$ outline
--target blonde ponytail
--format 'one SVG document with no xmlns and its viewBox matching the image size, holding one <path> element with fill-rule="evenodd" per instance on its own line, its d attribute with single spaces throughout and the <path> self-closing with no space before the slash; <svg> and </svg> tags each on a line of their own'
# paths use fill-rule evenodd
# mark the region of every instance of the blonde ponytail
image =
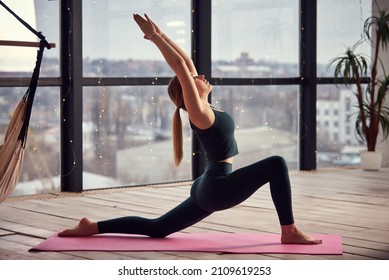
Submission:
<svg viewBox="0 0 389 280">
<path fill-rule="evenodd" d="M 174 157 L 176 166 L 179 166 L 183 158 L 183 140 L 182 123 L 179 108 L 176 108 L 173 118 L 173 125 L 172 129 L 174 130 L 172 131 L 173 137 L 173 141 Z"/>
<path fill-rule="evenodd" d="M 180 113 L 180 108 L 186 111 L 186 107 L 184 101 L 181 85 L 176 75 L 170 81 L 168 87 L 168 92 L 169 96 L 173 102 L 176 106 L 176 109 L 173 118 L 172 130 L 173 138 L 173 145 L 175 164 L 177 166 L 179 166 L 183 158 L 183 140 L 182 123 Z"/>
</svg>

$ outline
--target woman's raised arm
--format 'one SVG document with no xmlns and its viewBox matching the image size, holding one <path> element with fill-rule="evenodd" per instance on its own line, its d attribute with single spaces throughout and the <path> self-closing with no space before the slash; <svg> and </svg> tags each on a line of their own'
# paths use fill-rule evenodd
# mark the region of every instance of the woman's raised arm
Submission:
<svg viewBox="0 0 389 280">
<path fill-rule="evenodd" d="M 165 34 L 161 31 L 159 27 L 146 15 L 145 14 L 146 19 L 151 23 L 154 25 L 156 32 L 157 33 L 169 44 L 171 45 L 184 60 L 190 72 L 195 76 L 199 75 L 194 65 L 193 61 L 189 55 L 177 44 L 172 40 Z"/>
<path fill-rule="evenodd" d="M 191 120 L 195 125 L 204 126 L 213 123 L 214 116 L 212 111 L 201 99 L 194 81 L 193 75 L 198 75 L 192 61 L 179 46 L 172 42 L 168 43 L 161 35 L 162 33 L 156 25 L 146 16 L 146 19 L 135 13 L 134 18 L 137 23 L 144 34 L 144 38 L 153 42 L 158 48 L 168 64 L 176 74 L 180 82 L 182 88 L 185 106 Z M 159 31 L 157 33 L 157 27 Z"/>
</svg>

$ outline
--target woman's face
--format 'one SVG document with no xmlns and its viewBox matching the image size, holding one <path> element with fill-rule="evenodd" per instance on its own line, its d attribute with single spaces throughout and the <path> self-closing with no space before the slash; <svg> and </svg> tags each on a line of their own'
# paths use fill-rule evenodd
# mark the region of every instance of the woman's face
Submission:
<svg viewBox="0 0 389 280">
<path fill-rule="evenodd" d="M 196 75 L 198 76 L 193 76 L 195 83 L 196 86 L 201 97 L 202 96 L 206 96 L 210 93 L 212 89 L 212 84 L 211 86 L 207 80 L 206 80 L 204 75 Z"/>
</svg>

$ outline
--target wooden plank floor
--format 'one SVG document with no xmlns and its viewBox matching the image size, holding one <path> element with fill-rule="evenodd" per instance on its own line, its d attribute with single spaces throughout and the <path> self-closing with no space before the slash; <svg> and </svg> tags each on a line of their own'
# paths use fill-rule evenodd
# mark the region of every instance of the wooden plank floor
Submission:
<svg viewBox="0 0 389 280">
<path fill-rule="evenodd" d="M 162 214 L 187 197 L 190 187 L 189 182 L 173 186 L 167 185 L 86 192 L 79 194 L 55 194 L 44 196 L 35 196 L 11 198 L 0 204 L 0 259 L 18 260 L 23 259 L 67 260 L 72 259 L 233 259 L 343 259 L 351 260 L 380 259 L 389 259 L 389 169 L 383 169 L 377 172 L 369 172 L 358 169 L 346 169 L 328 169 L 311 172 L 291 172 L 293 191 L 294 211 L 297 224 L 306 232 L 340 234 L 343 239 L 343 248 L 344 254 L 339 256 L 327 255 L 314 256 L 310 255 L 278 254 L 220 254 L 184 252 L 28 252 L 30 248 L 60 229 L 74 226 L 81 217 L 87 216 L 94 220 L 106 219 L 126 215 L 141 215 L 147 217 L 154 217 Z M 242 204 L 232 209 L 215 213 L 194 226 L 184 230 L 188 232 L 201 232 L 210 231 L 279 233 L 279 228 L 274 208 L 270 198 L 268 185 L 264 187 Z"/>
</svg>

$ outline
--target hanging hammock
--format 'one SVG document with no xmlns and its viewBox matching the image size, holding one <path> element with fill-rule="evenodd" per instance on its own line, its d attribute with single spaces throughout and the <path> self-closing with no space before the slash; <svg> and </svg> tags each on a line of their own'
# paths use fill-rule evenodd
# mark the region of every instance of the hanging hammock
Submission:
<svg viewBox="0 0 389 280">
<path fill-rule="evenodd" d="M 40 38 L 39 47 L 37 54 L 36 62 L 30 82 L 29 87 L 21 100 L 17 106 L 12 116 L 4 137 L 4 144 L 0 146 L 0 202 L 3 201 L 12 194 L 18 182 L 22 167 L 29 123 L 34 99 L 39 77 L 41 64 L 45 47 L 50 48 L 54 45 L 53 44 L 49 44 L 41 33 L 34 30 L 25 22 L 15 14 L 0 0 L 0 4 L 8 11 L 16 17 L 19 21 Z M 0 41 L 0 45 L 27 46 L 35 46 L 38 44 L 34 42 L 22 42 Z"/>
</svg>

